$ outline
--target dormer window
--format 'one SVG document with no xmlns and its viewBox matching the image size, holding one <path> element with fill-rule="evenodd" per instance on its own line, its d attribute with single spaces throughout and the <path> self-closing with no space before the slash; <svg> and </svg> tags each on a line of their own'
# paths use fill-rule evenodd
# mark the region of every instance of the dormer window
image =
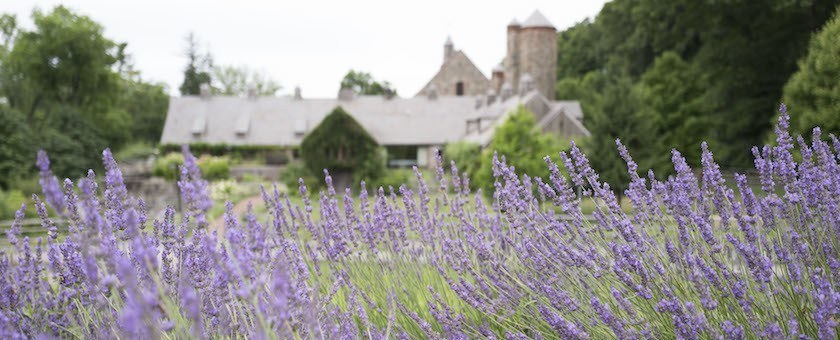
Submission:
<svg viewBox="0 0 840 340">
<path fill-rule="evenodd" d="M 300 137 L 302 137 L 306 132 L 307 125 L 305 120 L 303 119 L 296 119 L 294 123 L 294 132 L 295 136 Z"/>
<path fill-rule="evenodd" d="M 194 137 L 198 137 L 205 133 L 207 123 L 204 115 L 199 115 L 193 120 L 192 125 L 190 130 L 192 134 Z"/>
<path fill-rule="evenodd" d="M 250 114 L 243 114 L 238 117 L 234 128 L 235 132 L 238 137 L 242 137 L 246 136 L 249 130 L 250 126 Z"/>
</svg>

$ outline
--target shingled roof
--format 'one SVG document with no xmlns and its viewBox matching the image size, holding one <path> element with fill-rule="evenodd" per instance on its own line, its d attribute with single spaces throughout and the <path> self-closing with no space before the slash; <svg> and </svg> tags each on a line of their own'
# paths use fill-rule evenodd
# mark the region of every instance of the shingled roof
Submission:
<svg viewBox="0 0 840 340">
<path fill-rule="evenodd" d="M 381 145 L 438 145 L 458 139 L 463 135 L 466 127 L 466 117 L 474 112 L 475 99 L 470 97 L 441 96 L 436 101 L 421 97 L 385 99 L 379 96 L 362 96 L 346 101 L 334 99 L 308 99 L 296 100 L 292 98 L 262 97 L 254 99 L 226 96 L 203 98 L 196 96 L 172 97 L 160 143 L 171 144 L 200 143 L 238 145 L 259 145 L 298 146 L 307 132 L 318 125 L 324 117 L 336 107 L 340 106 L 362 124 Z"/>
<path fill-rule="evenodd" d="M 523 22 L 522 27 L 525 28 L 535 28 L 539 27 L 544 28 L 554 28 L 553 24 L 538 10 L 536 10 Z"/>
<path fill-rule="evenodd" d="M 239 145 L 283 146 L 290 147 L 298 146 L 307 133 L 316 127 L 335 107 L 340 106 L 363 126 L 380 145 L 443 145 L 450 141 L 467 140 L 486 145 L 492 137 L 493 129 L 506 119 L 507 115 L 522 104 L 537 115 L 537 120 L 542 126 L 559 119 L 570 125 L 568 130 L 570 135 L 590 135 L 582 124 L 583 114 L 577 101 L 550 101 L 536 91 L 532 91 L 522 96 L 514 96 L 505 100 L 476 107 L 476 98 L 467 96 L 441 96 L 433 100 L 423 97 L 385 99 L 380 96 L 362 96 L 349 100 L 327 99 L 301 99 L 270 97 L 248 98 L 228 96 L 217 96 L 206 98 L 190 96 L 172 98 L 161 139 L 161 144 L 186 144 L 197 143 Z M 478 122 L 480 128 L 469 131 L 467 124 Z"/>
</svg>

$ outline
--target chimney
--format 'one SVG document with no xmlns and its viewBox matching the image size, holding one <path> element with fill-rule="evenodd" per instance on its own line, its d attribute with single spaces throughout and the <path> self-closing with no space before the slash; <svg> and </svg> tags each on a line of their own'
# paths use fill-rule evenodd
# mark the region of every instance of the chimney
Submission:
<svg viewBox="0 0 840 340">
<path fill-rule="evenodd" d="M 351 88 L 341 88 L 339 91 L 338 95 L 338 99 L 344 101 L 348 101 L 353 100 L 354 96 L 355 98 L 355 93 L 353 89 Z"/>
<path fill-rule="evenodd" d="M 475 108 L 477 109 L 483 106 L 483 105 L 485 101 L 485 97 L 480 95 L 476 97 L 476 101 Z"/>
<path fill-rule="evenodd" d="M 534 89 L 534 81 L 530 74 L 525 73 L 521 78 L 520 81 L 520 95 L 523 96 L 530 92 Z"/>
<path fill-rule="evenodd" d="M 454 53 L 454 45 L 451 39 L 452 38 L 448 36 L 446 41 L 444 45 L 444 62 L 445 64 Z"/>
<path fill-rule="evenodd" d="M 203 83 L 201 84 L 200 85 L 200 97 L 203 99 L 209 99 L 211 96 L 211 88 L 209 84 L 207 83 Z"/>
<path fill-rule="evenodd" d="M 437 87 L 433 84 L 429 86 L 426 92 L 427 98 L 430 100 L 436 100 L 438 97 Z"/>
<path fill-rule="evenodd" d="M 298 86 L 296 86 L 294 90 L 294 99 L 296 100 L 300 100 L 302 99 L 301 88 Z"/>
<path fill-rule="evenodd" d="M 500 101 L 505 101 L 509 98 L 513 96 L 513 88 L 511 84 L 507 82 L 502 85 L 500 92 Z"/>
<path fill-rule="evenodd" d="M 495 102 L 496 98 L 496 92 L 492 89 L 488 89 L 486 97 L 488 106 L 493 104 Z"/>
<path fill-rule="evenodd" d="M 247 95 L 248 99 L 253 100 L 257 99 L 258 97 L 259 96 L 257 87 L 254 85 L 249 85 L 247 92 Z"/>
</svg>

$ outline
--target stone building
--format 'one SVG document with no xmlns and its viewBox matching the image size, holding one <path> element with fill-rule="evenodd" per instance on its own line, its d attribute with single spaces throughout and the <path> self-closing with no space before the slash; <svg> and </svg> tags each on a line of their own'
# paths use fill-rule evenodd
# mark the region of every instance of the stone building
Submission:
<svg viewBox="0 0 840 340">
<path fill-rule="evenodd" d="M 556 78 L 557 56 L 556 29 L 542 13 L 536 11 L 520 24 L 515 18 L 507 27 L 507 52 L 503 61 L 492 70 L 490 80 L 476 67 L 463 51 L 455 49 L 451 38 L 447 38 L 444 47 L 444 58 L 440 69 L 436 75 L 418 92 L 417 96 L 425 96 L 432 92 L 442 95 L 457 96 L 494 95 L 499 94 L 507 83 L 513 92 L 523 94 L 535 89 L 548 99 L 554 99 Z"/>
<path fill-rule="evenodd" d="M 453 96 L 472 96 L 483 95 L 487 92 L 489 85 L 487 78 L 466 55 L 462 50 L 455 50 L 451 38 L 447 38 L 444 48 L 444 56 L 442 65 L 438 72 L 416 96 L 425 96 L 435 91 L 438 95 Z"/>
<path fill-rule="evenodd" d="M 534 113 L 539 128 L 545 132 L 558 134 L 569 139 L 590 134 L 584 126 L 584 115 L 577 101 L 557 101 L 553 100 L 556 64 L 556 29 L 537 11 L 521 24 L 515 22 L 508 26 L 508 51 L 503 62 L 494 68 L 490 79 L 483 75 L 462 50 L 456 50 L 449 38 L 444 46 L 444 60 L 440 70 L 414 98 L 403 98 L 392 96 L 360 96 L 347 89 L 340 90 L 336 98 L 304 98 L 298 88 L 290 97 L 260 97 L 254 92 L 245 97 L 211 95 L 209 88 L 202 90 L 201 96 L 185 96 L 172 98 L 161 138 L 161 144 L 191 144 L 195 143 L 230 146 L 271 146 L 285 148 L 290 158 L 296 158 L 295 151 L 305 136 L 319 125 L 326 115 L 339 106 L 355 119 L 377 142 L 388 150 L 390 166 L 431 166 L 434 162 L 434 150 L 454 141 L 467 140 L 486 146 L 492 138 L 495 127 L 502 123 L 521 105 Z"/>
</svg>

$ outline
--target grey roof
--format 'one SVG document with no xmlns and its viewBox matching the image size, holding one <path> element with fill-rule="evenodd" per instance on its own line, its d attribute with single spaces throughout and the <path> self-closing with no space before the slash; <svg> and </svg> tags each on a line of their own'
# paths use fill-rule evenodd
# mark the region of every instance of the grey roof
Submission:
<svg viewBox="0 0 840 340">
<path fill-rule="evenodd" d="M 566 118 L 565 121 L 570 121 L 579 135 L 590 136 L 589 132 L 582 124 L 583 115 L 579 101 L 549 101 L 537 91 L 533 90 L 523 96 L 514 96 L 504 101 L 500 101 L 477 109 L 468 119 L 481 121 L 481 130 L 472 130 L 461 138 L 485 146 L 491 141 L 495 127 L 501 124 L 520 106 L 524 106 L 533 111 L 537 111 L 539 107 L 543 106 L 547 107 L 544 113 L 535 112 L 541 117 L 537 123 L 540 128 L 554 120 Z"/>
<path fill-rule="evenodd" d="M 522 25 L 523 28 L 534 28 L 539 27 L 550 28 L 554 28 L 553 24 L 538 10 L 535 10 L 531 15 L 531 16 L 526 19 Z"/>
<path fill-rule="evenodd" d="M 172 144 L 201 143 L 239 145 L 268 145 L 291 146 L 299 145 L 305 135 L 319 124 L 335 107 L 340 106 L 351 115 L 382 145 L 438 145 L 460 139 L 466 128 L 466 117 L 473 113 L 475 106 L 474 97 L 439 96 L 435 101 L 422 97 L 385 99 L 379 96 L 362 96 L 346 101 L 334 99 L 308 99 L 296 100 L 291 98 L 263 97 L 254 99 L 226 96 L 216 96 L 205 99 L 196 96 L 172 97 L 160 143 Z"/>
<path fill-rule="evenodd" d="M 385 99 L 380 96 L 362 96 L 349 100 L 327 99 L 301 99 L 270 97 L 248 98 L 225 96 L 202 98 L 198 96 L 173 97 L 170 101 L 170 105 L 161 139 L 162 144 L 177 144 L 206 143 L 210 144 L 298 146 L 309 131 L 317 127 L 326 115 L 339 106 L 351 115 L 382 145 L 442 145 L 452 141 L 465 140 L 487 145 L 491 140 L 495 127 L 504 122 L 511 113 L 521 104 L 537 114 L 539 127 L 543 127 L 559 119 L 570 122 L 572 134 L 586 136 L 590 134 L 582 124 L 583 114 L 578 101 L 550 101 L 535 90 L 521 96 L 513 96 L 503 101 L 499 100 L 489 105 L 476 106 L 476 97 L 466 96 L 441 96 L 433 100 L 423 97 Z M 467 132 L 469 122 L 478 122 L 480 127 Z"/>
</svg>

